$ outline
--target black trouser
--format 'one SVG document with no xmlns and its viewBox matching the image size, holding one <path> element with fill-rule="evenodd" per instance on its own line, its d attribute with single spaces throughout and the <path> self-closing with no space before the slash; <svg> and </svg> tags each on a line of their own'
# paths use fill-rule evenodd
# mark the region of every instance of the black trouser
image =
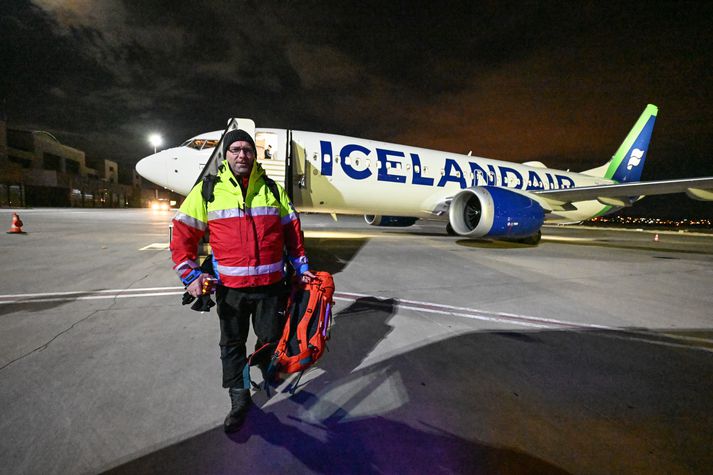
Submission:
<svg viewBox="0 0 713 475">
<path fill-rule="evenodd" d="M 275 345 L 281 336 L 285 319 L 284 314 L 286 299 L 286 290 L 284 282 L 271 285 L 252 288 L 230 288 L 219 286 L 216 291 L 217 311 L 219 317 L 221 334 L 220 343 L 223 378 L 222 384 L 224 388 L 237 387 L 247 387 L 243 378 L 243 371 L 247 362 L 246 353 L 246 343 L 249 333 L 251 317 L 254 330 L 257 337 L 256 350 L 268 343 Z M 267 363 L 273 352 L 269 349 L 260 353 L 260 361 L 252 361 L 253 364 Z"/>
</svg>

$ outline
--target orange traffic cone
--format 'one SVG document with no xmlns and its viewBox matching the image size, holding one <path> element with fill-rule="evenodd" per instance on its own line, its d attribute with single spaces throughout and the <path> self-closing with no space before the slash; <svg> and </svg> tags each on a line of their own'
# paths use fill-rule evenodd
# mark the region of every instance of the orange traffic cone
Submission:
<svg viewBox="0 0 713 475">
<path fill-rule="evenodd" d="M 13 213 L 13 218 L 12 223 L 10 229 L 6 232 L 9 234 L 26 234 L 22 229 L 23 223 L 20 219 L 17 213 Z"/>
<path fill-rule="evenodd" d="M 653 241 L 655 242 L 659 242 L 660 238 L 659 240 L 659 235 L 657 232 L 654 236 Z"/>
</svg>

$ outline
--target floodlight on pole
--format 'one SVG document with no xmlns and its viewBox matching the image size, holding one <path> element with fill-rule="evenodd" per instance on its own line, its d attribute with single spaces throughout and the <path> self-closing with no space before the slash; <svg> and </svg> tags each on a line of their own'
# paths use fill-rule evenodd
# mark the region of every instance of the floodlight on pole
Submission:
<svg viewBox="0 0 713 475">
<path fill-rule="evenodd" d="M 155 133 L 150 135 L 149 135 L 148 139 L 150 143 L 154 148 L 154 153 L 158 152 L 157 151 L 157 147 L 161 145 L 163 143 L 161 135 Z"/>
</svg>

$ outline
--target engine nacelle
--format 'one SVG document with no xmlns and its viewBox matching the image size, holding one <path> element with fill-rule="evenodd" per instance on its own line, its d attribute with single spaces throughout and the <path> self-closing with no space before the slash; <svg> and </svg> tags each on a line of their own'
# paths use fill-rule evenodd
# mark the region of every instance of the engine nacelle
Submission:
<svg viewBox="0 0 713 475">
<path fill-rule="evenodd" d="M 521 238 L 536 234 L 540 229 L 544 221 L 544 211 L 540 204 L 523 194 L 505 188 L 491 187 L 474 187 L 465 189 L 456 195 L 451 202 L 449 209 L 449 222 L 454 231 L 460 235 L 470 237 Z"/>
<path fill-rule="evenodd" d="M 365 220 L 367 224 L 374 226 L 404 227 L 410 226 L 414 224 L 418 218 L 408 217 L 387 216 L 375 215 L 364 215 Z"/>
</svg>

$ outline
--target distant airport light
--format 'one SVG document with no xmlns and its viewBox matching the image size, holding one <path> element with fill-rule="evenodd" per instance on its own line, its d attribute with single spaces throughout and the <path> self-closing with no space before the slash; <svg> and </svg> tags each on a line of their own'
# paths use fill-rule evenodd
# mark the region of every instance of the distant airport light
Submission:
<svg viewBox="0 0 713 475">
<path fill-rule="evenodd" d="M 154 153 L 156 153 L 157 149 L 157 147 L 161 146 L 163 142 L 162 139 L 161 135 L 157 134 L 153 134 L 149 135 L 148 139 L 150 143 L 154 148 Z"/>
<path fill-rule="evenodd" d="M 175 204 L 175 201 L 168 201 L 167 199 L 159 198 L 160 199 L 153 200 L 149 202 L 149 206 L 152 210 L 157 211 L 169 211 L 171 207 Z"/>
</svg>

